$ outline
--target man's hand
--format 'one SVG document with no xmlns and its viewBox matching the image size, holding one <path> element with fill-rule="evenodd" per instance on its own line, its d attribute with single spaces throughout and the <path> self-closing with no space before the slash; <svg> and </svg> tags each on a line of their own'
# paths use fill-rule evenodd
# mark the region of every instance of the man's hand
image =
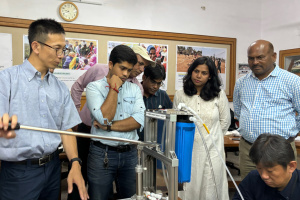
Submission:
<svg viewBox="0 0 300 200">
<path fill-rule="evenodd" d="M 105 125 L 100 124 L 98 121 L 94 120 L 93 124 L 98 130 L 99 128 L 106 131 L 107 130 L 107 126 Z"/>
<path fill-rule="evenodd" d="M 17 121 L 17 117 L 18 116 L 14 115 L 10 118 L 8 114 L 9 113 L 5 113 L 0 120 L 0 137 L 3 137 L 8 139 L 16 137 L 16 135 L 15 131 L 12 130 L 8 131 L 7 130 L 9 125 L 9 121 L 11 121 L 11 128 L 14 129 L 16 127 L 17 123 L 18 119 Z"/>
<path fill-rule="evenodd" d="M 111 88 L 114 88 L 118 90 L 119 88 L 120 87 L 121 87 L 124 82 L 119 77 L 115 75 L 111 75 L 113 76 L 109 79 L 107 79 L 107 82 L 110 84 Z"/>
<path fill-rule="evenodd" d="M 77 185 L 80 196 L 80 197 L 82 200 L 86 200 L 90 198 L 89 197 L 86 189 L 84 180 L 81 173 L 81 167 L 79 163 L 77 162 L 73 162 L 72 166 L 67 179 L 68 187 L 68 193 L 71 193 L 73 190 L 73 183 L 75 183 Z"/>
</svg>

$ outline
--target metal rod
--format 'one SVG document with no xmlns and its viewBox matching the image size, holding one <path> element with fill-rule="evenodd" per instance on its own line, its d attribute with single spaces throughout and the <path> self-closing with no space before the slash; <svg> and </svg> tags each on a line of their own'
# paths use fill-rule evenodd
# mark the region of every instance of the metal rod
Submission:
<svg viewBox="0 0 300 200">
<path fill-rule="evenodd" d="M 36 127 L 20 125 L 20 128 L 23 129 L 38 131 L 53 133 L 56 133 L 64 135 L 71 135 L 79 137 L 90 138 L 103 139 L 107 140 L 116 141 L 125 142 L 138 145 L 147 146 L 155 146 L 158 144 L 148 142 L 144 142 L 140 141 L 126 139 L 115 137 L 100 136 L 98 135 L 89 134 L 77 132 L 65 131 L 50 129 Z"/>
</svg>

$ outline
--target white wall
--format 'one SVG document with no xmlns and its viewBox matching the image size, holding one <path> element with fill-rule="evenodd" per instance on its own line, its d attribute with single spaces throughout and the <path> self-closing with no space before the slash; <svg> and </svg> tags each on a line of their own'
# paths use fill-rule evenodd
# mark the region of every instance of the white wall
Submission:
<svg viewBox="0 0 300 200">
<path fill-rule="evenodd" d="M 261 37 L 261 0 L 161 0 L 98 0 L 105 3 L 101 6 L 79 3 L 75 3 L 79 9 L 79 17 L 72 23 L 81 24 L 135 29 L 194 34 L 237 38 L 237 63 L 247 62 L 246 50 L 251 42 Z M 63 22 L 58 13 L 58 7 L 64 1 L 56 0 L 0 0 L 0 16 L 26 19 L 53 18 L 58 21 Z M 201 6 L 206 6 L 205 10 L 201 9 Z"/>
<path fill-rule="evenodd" d="M 262 0 L 262 38 L 263 38 L 272 42 L 274 46 L 275 50 L 279 55 L 279 50 L 283 50 L 296 48 L 300 48 L 300 16 L 299 12 L 300 6 L 300 0 L 291 0 L 287 1 L 277 0 Z M 279 57 L 277 57 L 277 64 L 279 60 Z"/>
</svg>

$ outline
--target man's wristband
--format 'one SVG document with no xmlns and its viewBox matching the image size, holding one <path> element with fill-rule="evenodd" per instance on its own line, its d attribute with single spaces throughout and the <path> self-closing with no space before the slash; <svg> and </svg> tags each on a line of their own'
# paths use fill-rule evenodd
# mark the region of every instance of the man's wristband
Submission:
<svg viewBox="0 0 300 200">
<path fill-rule="evenodd" d="M 111 89 L 112 89 L 118 93 L 119 93 L 119 91 L 116 87 L 116 83 L 114 88 L 112 87 L 111 86 L 108 82 L 109 86 L 105 86 L 107 87 Z"/>
<path fill-rule="evenodd" d="M 118 93 L 119 93 L 119 90 L 115 88 L 110 87 L 112 88 L 110 89 L 112 89 Z"/>
<path fill-rule="evenodd" d="M 69 163 L 71 169 L 73 162 L 78 161 L 81 167 L 82 165 L 82 160 L 78 157 L 71 159 Z"/>
</svg>

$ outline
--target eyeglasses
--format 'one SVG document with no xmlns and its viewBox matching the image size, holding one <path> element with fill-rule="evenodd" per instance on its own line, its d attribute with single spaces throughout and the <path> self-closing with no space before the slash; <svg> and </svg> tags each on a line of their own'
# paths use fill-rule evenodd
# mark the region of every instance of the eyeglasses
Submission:
<svg viewBox="0 0 300 200">
<path fill-rule="evenodd" d="M 42 42 L 38 41 L 37 42 L 39 43 L 46 46 L 51 48 L 55 50 L 56 50 L 56 55 L 58 56 L 65 55 L 65 51 L 68 50 L 66 48 L 60 49 L 62 48 L 55 48 Z"/>
<path fill-rule="evenodd" d="M 151 84 L 153 85 L 157 85 L 159 87 L 164 86 L 164 85 L 162 81 L 160 82 L 156 82 L 156 81 L 149 78 Z"/>
</svg>

